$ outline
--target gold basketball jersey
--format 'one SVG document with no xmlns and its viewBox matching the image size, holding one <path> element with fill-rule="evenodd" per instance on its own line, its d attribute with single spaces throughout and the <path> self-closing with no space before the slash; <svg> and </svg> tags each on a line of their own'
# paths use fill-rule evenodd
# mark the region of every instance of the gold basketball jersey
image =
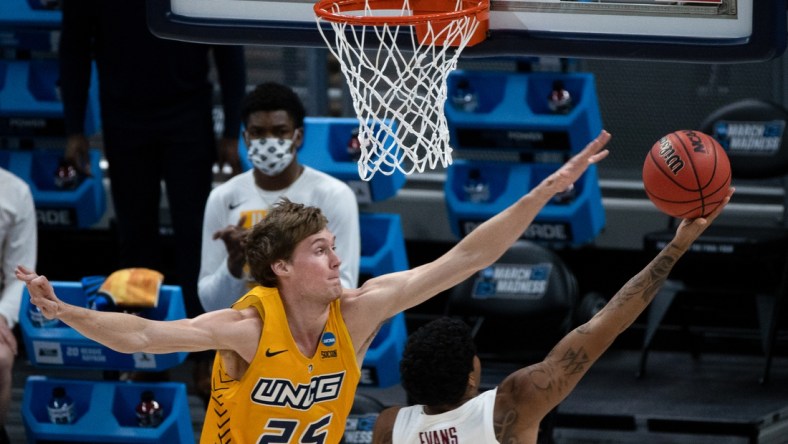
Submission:
<svg viewBox="0 0 788 444">
<path fill-rule="evenodd" d="M 302 356 L 290 332 L 278 290 L 257 286 L 232 306 L 236 309 L 255 307 L 265 322 L 255 357 L 240 380 L 231 379 L 224 371 L 221 357 L 217 353 L 213 368 L 211 401 L 208 406 L 200 442 L 204 444 L 310 443 L 338 444 L 342 436 L 347 417 L 351 409 L 360 374 L 353 345 L 341 315 L 339 300 L 332 302 L 327 322 L 314 357 Z"/>
</svg>

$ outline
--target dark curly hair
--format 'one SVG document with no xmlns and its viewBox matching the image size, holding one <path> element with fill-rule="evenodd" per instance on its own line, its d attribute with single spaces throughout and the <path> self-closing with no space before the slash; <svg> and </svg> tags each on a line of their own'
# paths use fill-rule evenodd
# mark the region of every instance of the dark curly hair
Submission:
<svg viewBox="0 0 788 444">
<path fill-rule="evenodd" d="M 402 384 L 410 400 L 418 404 L 431 405 L 453 404 L 461 399 L 467 388 L 469 375 L 473 370 L 473 360 L 476 353 L 476 348 L 468 325 L 457 319 L 443 317 L 426 324 L 411 334 L 406 344 L 400 364 Z"/>
<path fill-rule="evenodd" d="M 261 285 L 268 287 L 277 287 L 277 277 L 270 266 L 279 259 L 290 260 L 297 244 L 306 238 L 324 229 L 327 225 L 327 220 L 319 208 L 292 202 L 283 196 L 261 221 L 253 226 L 246 238 L 245 247 L 245 253 L 252 277 Z"/>
<path fill-rule="evenodd" d="M 290 87 L 274 82 L 267 82 L 259 85 L 251 92 L 245 96 L 241 105 L 241 115 L 244 125 L 248 125 L 248 120 L 251 114 L 260 111 L 275 111 L 282 110 L 286 111 L 293 121 L 296 128 L 303 128 L 303 123 L 306 112 L 303 104 L 300 98 Z"/>
</svg>

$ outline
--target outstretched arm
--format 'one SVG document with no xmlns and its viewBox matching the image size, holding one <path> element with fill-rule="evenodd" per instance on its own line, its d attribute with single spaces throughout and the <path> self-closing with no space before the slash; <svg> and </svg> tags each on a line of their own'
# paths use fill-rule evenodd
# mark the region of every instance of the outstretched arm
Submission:
<svg viewBox="0 0 788 444">
<path fill-rule="evenodd" d="M 96 311 L 66 303 L 57 297 L 52 286 L 46 278 L 20 265 L 16 270 L 16 277 L 26 283 L 30 296 L 30 301 L 39 308 L 44 316 L 49 319 L 57 318 L 86 337 L 122 353 L 146 352 L 153 353 L 167 353 L 184 351 L 223 350 L 233 350 L 243 357 L 251 359 L 255 352 L 258 341 L 250 341 L 249 338 L 259 338 L 262 325 L 261 320 L 255 309 L 239 310 L 228 309 L 206 313 L 193 319 L 185 319 L 170 321 L 159 321 L 147 319 L 131 314 Z"/>
<path fill-rule="evenodd" d="M 597 163 L 609 154 L 604 148 L 611 137 L 606 131 L 603 131 L 580 152 L 513 204 L 475 229 L 444 255 L 432 262 L 405 272 L 390 274 L 371 279 L 361 287 L 357 300 L 343 307 L 343 313 L 350 318 L 355 317 L 354 310 L 364 310 L 360 317 L 365 320 L 386 319 L 431 297 L 463 281 L 477 271 L 493 263 L 521 236 L 536 216 L 552 197 L 565 190 L 581 177 L 591 164 Z"/>
<path fill-rule="evenodd" d="M 592 365 L 623 331 L 629 327 L 651 302 L 667 278 L 669 273 L 679 259 L 691 246 L 728 203 L 733 192 L 732 187 L 721 206 L 709 217 L 682 221 L 672 241 L 640 272 L 630 279 L 592 319 L 572 331 L 555 346 L 543 362 L 531 366 L 514 373 L 504 380 L 498 391 L 510 397 L 510 407 L 529 417 L 536 423 L 570 393 Z"/>
</svg>

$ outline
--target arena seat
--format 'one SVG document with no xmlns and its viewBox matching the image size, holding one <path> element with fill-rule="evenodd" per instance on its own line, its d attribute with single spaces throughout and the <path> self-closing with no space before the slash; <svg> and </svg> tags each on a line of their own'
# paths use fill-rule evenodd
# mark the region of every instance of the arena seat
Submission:
<svg viewBox="0 0 788 444">
<path fill-rule="evenodd" d="M 731 162 L 733 185 L 738 187 L 731 204 L 753 202 L 752 211 L 766 211 L 770 206 L 756 200 L 763 197 L 762 189 L 780 189 L 782 202 L 768 202 L 779 207 L 779 215 L 770 226 L 753 226 L 750 220 L 732 220 L 724 214 L 702 235 L 684 256 L 650 306 L 637 375 L 641 377 L 645 375 L 648 354 L 657 331 L 671 306 L 679 295 L 701 295 L 695 300 L 724 314 L 715 317 L 724 321 L 727 314 L 729 323 L 736 317 L 741 317 L 750 305 L 745 300 L 754 300 L 761 346 L 766 358 L 761 383 L 768 382 L 784 294 L 788 291 L 788 221 L 786 214 L 788 198 L 788 142 L 783 138 L 788 112 L 782 106 L 756 99 L 744 99 L 724 106 L 710 114 L 700 125 L 700 130 L 716 138 L 725 149 Z M 659 251 L 673 238 L 678 221 L 670 217 L 667 229 L 646 234 L 643 247 L 648 251 Z M 690 334 L 688 310 L 682 310 L 682 329 Z M 693 333 L 690 344 L 693 357 L 698 357 L 699 349 Z M 682 297 L 683 308 L 690 308 L 688 300 L 693 298 Z M 720 330 L 732 332 L 729 325 L 720 325 Z M 725 307 L 725 297 L 732 299 L 732 303 Z"/>
<path fill-rule="evenodd" d="M 489 267 L 478 272 L 451 290 L 446 307 L 447 315 L 467 318 L 471 322 L 478 350 L 483 363 L 487 360 L 503 361 L 521 365 L 533 359 L 541 360 L 549 349 L 572 328 L 575 310 L 578 302 L 578 287 L 574 275 L 556 253 L 533 242 L 521 240 L 513 245 L 499 260 Z"/>
</svg>

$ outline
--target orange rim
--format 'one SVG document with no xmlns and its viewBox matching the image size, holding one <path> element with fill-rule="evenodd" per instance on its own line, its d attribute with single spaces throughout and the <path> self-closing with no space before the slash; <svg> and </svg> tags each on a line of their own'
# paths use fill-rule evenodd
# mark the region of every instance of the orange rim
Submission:
<svg viewBox="0 0 788 444">
<path fill-rule="evenodd" d="M 426 0 L 410 2 L 418 6 L 413 8 L 413 16 L 371 16 L 342 14 L 343 12 L 354 11 L 362 11 L 367 7 L 374 10 L 402 10 L 403 0 L 319 0 L 314 7 L 315 14 L 328 21 L 355 25 L 372 26 L 395 25 L 411 25 L 442 22 L 455 20 L 466 17 L 489 13 L 489 0 L 462 0 L 463 9 L 456 11 L 435 12 L 441 8 L 437 4 L 451 2 Z M 339 12 L 334 12 L 334 8 L 338 8 Z"/>
</svg>

